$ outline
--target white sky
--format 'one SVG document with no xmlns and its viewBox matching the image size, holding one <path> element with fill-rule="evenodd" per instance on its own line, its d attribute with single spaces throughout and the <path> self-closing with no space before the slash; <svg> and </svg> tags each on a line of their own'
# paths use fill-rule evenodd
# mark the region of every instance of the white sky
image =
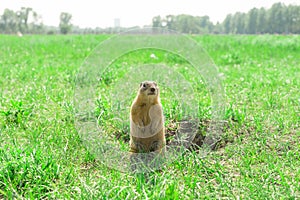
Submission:
<svg viewBox="0 0 300 200">
<path fill-rule="evenodd" d="M 236 11 L 246 12 L 255 7 L 259 8 L 261 7 L 270 8 L 275 3 L 281 0 L 199 0 L 116 0 L 99 1 L 89 0 L 0 0 L 0 14 L 1 16 L 5 8 L 8 8 L 16 11 L 23 7 L 31 7 L 35 11 L 42 16 L 44 24 L 58 26 L 59 22 L 59 16 L 61 12 L 67 12 L 72 14 L 72 23 L 81 27 L 103 27 L 114 27 L 114 18 L 120 18 L 121 26 L 124 27 L 150 25 L 153 17 L 159 15 L 164 16 L 170 14 L 189 14 L 197 16 L 201 16 L 208 15 L 214 23 L 223 21 L 227 14 L 238 12 Z M 280 1 L 287 5 L 289 4 L 300 5 L 300 0 L 282 0 Z"/>
</svg>

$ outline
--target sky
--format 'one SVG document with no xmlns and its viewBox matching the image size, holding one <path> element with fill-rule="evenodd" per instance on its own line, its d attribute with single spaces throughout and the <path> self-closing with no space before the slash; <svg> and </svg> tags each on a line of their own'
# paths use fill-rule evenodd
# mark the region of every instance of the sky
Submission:
<svg viewBox="0 0 300 200">
<path fill-rule="evenodd" d="M 180 14 L 188 14 L 196 16 L 201 16 L 208 15 L 213 23 L 222 22 L 225 18 L 227 14 L 238 12 L 247 12 L 254 7 L 259 8 L 263 7 L 270 8 L 274 3 L 281 2 L 287 5 L 291 4 L 296 5 L 300 5 L 300 0 L 217 0 L 146 0 L 110 0 L 106 1 L 84 0 L 0 0 L 0 16 L 6 7 L 15 11 L 20 9 L 22 7 L 31 7 L 35 11 L 42 16 L 43 22 L 46 25 L 58 26 L 59 22 L 59 16 L 61 12 L 67 12 L 72 14 L 72 24 L 85 28 L 90 27 L 92 28 L 99 27 L 105 28 L 114 26 L 114 19 L 120 19 L 120 25 L 123 27 L 150 25 L 153 17 L 158 15 L 165 16 L 169 14 L 177 15 Z"/>
</svg>

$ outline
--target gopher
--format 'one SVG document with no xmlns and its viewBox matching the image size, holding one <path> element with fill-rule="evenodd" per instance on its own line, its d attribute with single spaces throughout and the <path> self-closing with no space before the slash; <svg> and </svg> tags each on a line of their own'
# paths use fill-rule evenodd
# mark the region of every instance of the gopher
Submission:
<svg viewBox="0 0 300 200">
<path fill-rule="evenodd" d="M 150 152 L 163 153 L 165 152 L 165 147 L 166 143 L 165 136 L 164 123 L 162 107 L 159 96 L 159 89 L 156 82 L 152 81 L 145 81 L 140 83 L 140 87 L 137 95 L 131 106 L 130 121 L 130 152 L 135 153 L 146 153 Z"/>
</svg>

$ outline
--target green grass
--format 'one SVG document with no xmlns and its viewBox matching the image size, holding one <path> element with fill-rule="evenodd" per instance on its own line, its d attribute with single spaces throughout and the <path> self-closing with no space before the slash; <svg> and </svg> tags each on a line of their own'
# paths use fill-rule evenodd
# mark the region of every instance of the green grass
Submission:
<svg viewBox="0 0 300 200">
<path fill-rule="evenodd" d="M 187 152 L 172 163 L 161 170 L 148 175 L 123 173 L 101 164 L 96 157 L 87 150 L 74 126 L 73 105 L 75 78 L 79 68 L 84 60 L 100 42 L 109 37 L 101 35 L 81 36 L 27 36 L 21 37 L 0 35 L 0 190 L 0 198 L 14 198 L 39 199 L 43 198 L 64 199 L 147 199 L 209 199 L 213 198 L 248 199 L 300 199 L 300 127 L 300 99 L 299 95 L 300 81 L 300 36 L 273 36 L 269 35 L 257 36 L 192 36 L 196 41 L 203 46 L 218 67 L 226 93 L 226 107 L 224 119 L 228 122 L 222 147 L 210 153 L 204 158 L 200 157 L 197 152 Z M 150 52 L 133 52 L 114 63 L 104 78 L 102 94 L 105 94 L 124 72 L 117 67 L 125 61 L 129 66 L 138 59 L 138 64 L 148 62 Z M 197 90 L 202 110 L 198 117 L 210 118 L 210 99 L 204 84 Z M 176 56 L 157 51 L 158 63 L 186 65 Z M 175 102 L 164 100 L 167 120 L 175 120 L 178 109 Z M 98 111 L 105 110 L 104 120 L 110 120 L 110 102 L 103 101 Z M 128 127 L 116 125 L 111 131 L 118 132 L 122 135 L 128 134 Z"/>
</svg>

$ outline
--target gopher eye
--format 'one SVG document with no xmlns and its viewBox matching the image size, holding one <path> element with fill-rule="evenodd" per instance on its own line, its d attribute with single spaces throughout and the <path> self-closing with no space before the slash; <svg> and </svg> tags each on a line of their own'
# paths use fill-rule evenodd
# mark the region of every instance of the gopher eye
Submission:
<svg viewBox="0 0 300 200">
<path fill-rule="evenodd" d="M 146 86 L 145 82 L 143 85 L 144 89 Z"/>
</svg>

